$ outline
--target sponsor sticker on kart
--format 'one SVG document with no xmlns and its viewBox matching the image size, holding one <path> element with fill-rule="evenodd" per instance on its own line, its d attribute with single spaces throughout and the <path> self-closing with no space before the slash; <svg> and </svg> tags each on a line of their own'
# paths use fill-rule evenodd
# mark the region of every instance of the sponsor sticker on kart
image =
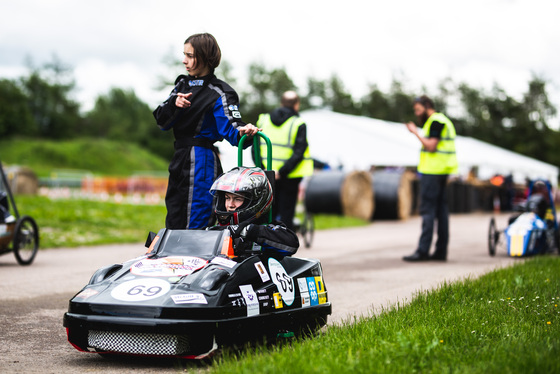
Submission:
<svg viewBox="0 0 560 374">
<path fill-rule="evenodd" d="M 317 291 L 318 295 L 318 304 L 322 304 L 326 303 L 326 293 L 324 283 L 321 276 L 316 276 L 315 278 L 314 276 Z"/>
<path fill-rule="evenodd" d="M 311 306 L 318 305 L 319 301 L 316 284 L 315 281 L 314 277 L 308 277 L 306 278 L 309 291 L 310 298 L 310 302 Z"/>
<path fill-rule="evenodd" d="M 211 263 L 221 265 L 229 268 L 233 268 L 238 263 L 232 260 L 221 257 L 214 257 L 216 258 L 212 259 Z"/>
<path fill-rule="evenodd" d="M 180 277 L 188 275 L 205 266 L 209 261 L 197 257 L 187 256 L 171 256 L 157 259 L 142 259 L 131 266 L 131 273 L 137 275 L 159 277 L 169 277 L 176 276 Z"/>
<path fill-rule="evenodd" d="M 292 278 L 288 275 L 286 271 L 280 263 L 280 262 L 273 258 L 269 258 L 268 263 L 269 269 L 272 280 L 275 284 L 277 286 L 278 290 L 282 297 L 283 301 L 287 306 L 291 306 L 295 298 L 295 293 L 294 282 Z"/>
<path fill-rule="evenodd" d="M 264 266 L 264 265 L 260 260 L 258 263 L 257 261 L 254 265 L 263 283 L 270 281 L 270 277 Z"/>
<path fill-rule="evenodd" d="M 278 309 L 279 309 L 283 308 L 282 297 L 280 293 L 274 293 L 273 295 L 275 308 Z"/>
<path fill-rule="evenodd" d="M 207 304 L 207 301 L 204 295 L 200 293 L 188 293 L 190 294 L 186 294 L 172 295 L 171 297 L 173 300 L 175 304 Z"/>
<path fill-rule="evenodd" d="M 310 296 L 307 284 L 307 278 L 298 278 L 297 280 L 300 292 L 301 300 L 302 307 L 307 307 L 311 305 L 310 300 Z"/>
<path fill-rule="evenodd" d="M 258 298 L 252 286 L 253 285 L 240 285 L 239 287 L 244 298 L 247 306 L 247 315 L 248 317 L 260 314 Z"/>
<path fill-rule="evenodd" d="M 75 297 L 79 298 L 86 299 L 99 293 L 98 291 L 90 288 L 89 288 L 87 289 L 86 289 L 77 294 Z"/>
<path fill-rule="evenodd" d="M 114 288 L 111 293 L 112 297 L 118 300 L 131 302 L 138 301 L 143 301 L 153 299 L 164 295 L 168 293 L 170 289 L 170 284 L 166 281 L 159 279 L 142 278 L 144 279 L 138 279 L 125 282 Z"/>
<path fill-rule="evenodd" d="M 309 289 L 310 305 L 312 306 L 326 303 L 327 299 L 327 294 L 325 290 L 325 286 L 321 276 L 314 277 L 309 277 L 305 278 L 307 283 L 308 291 Z"/>
</svg>

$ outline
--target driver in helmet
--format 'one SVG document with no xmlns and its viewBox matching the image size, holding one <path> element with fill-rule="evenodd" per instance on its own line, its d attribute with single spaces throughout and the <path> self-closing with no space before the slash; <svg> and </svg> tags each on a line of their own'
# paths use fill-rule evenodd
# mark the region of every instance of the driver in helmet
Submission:
<svg viewBox="0 0 560 374">
<path fill-rule="evenodd" d="M 259 168 L 237 167 L 219 177 L 212 186 L 210 192 L 216 197 L 214 211 L 218 220 L 218 225 L 228 229 L 235 240 L 235 248 L 236 254 L 260 249 L 265 252 L 271 252 L 283 256 L 287 256 L 295 254 L 299 246 L 299 241 L 296 234 L 280 222 L 276 221 L 269 223 L 268 218 L 273 199 L 272 187 L 263 170 Z"/>
</svg>

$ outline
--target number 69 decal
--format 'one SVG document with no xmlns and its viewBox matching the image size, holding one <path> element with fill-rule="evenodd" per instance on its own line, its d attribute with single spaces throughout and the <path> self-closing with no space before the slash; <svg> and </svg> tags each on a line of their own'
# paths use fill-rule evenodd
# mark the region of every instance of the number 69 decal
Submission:
<svg viewBox="0 0 560 374">
<path fill-rule="evenodd" d="M 164 280 L 158 279 L 147 279 L 138 279 L 129 281 L 121 284 L 111 291 L 111 296 L 116 299 L 123 301 L 141 301 L 153 299 L 166 294 L 170 289 L 170 284 Z"/>
<path fill-rule="evenodd" d="M 273 258 L 269 258 L 268 264 L 272 280 L 277 287 L 279 292 L 280 293 L 285 304 L 291 306 L 295 298 L 295 294 L 294 283 L 293 278 L 291 278 L 283 267 L 278 261 Z"/>
</svg>

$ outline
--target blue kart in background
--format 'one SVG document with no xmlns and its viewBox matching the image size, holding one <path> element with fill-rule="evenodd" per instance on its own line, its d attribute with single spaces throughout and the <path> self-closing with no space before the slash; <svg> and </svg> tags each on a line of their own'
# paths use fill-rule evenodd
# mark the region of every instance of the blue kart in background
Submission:
<svg viewBox="0 0 560 374">
<path fill-rule="evenodd" d="M 527 201 L 517 207 L 517 213 L 510 217 L 508 227 L 502 231 L 497 229 L 495 217 L 490 220 L 488 239 L 489 254 L 494 257 L 498 246 L 506 246 L 508 255 L 514 257 L 519 257 L 550 253 L 556 250 L 560 251 L 559 243 L 560 241 L 558 224 L 551 183 L 546 180 L 530 181 Z"/>
</svg>

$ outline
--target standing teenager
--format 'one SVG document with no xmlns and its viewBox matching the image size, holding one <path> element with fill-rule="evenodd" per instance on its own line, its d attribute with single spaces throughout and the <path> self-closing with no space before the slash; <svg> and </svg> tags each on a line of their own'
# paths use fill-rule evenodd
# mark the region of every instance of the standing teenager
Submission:
<svg viewBox="0 0 560 374">
<path fill-rule="evenodd" d="M 172 129 L 175 137 L 175 152 L 169 167 L 169 181 L 165 200 L 167 209 L 166 229 L 195 229 L 204 228 L 212 224 L 212 207 L 213 197 L 208 192 L 214 181 L 222 172 L 222 167 L 213 143 L 226 139 L 231 145 L 236 146 L 243 135 L 253 136 L 258 130 L 254 125 L 243 123 L 239 109 L 239 99 L 237 93 L 226 83 L 216 78 L 214 71 L 221 61 L 221 52 L 217 41 L 210 33 L 191 35 L 184 43 L 184 57 L 183 61 L 187 74 L 178 76 L 173 90 L 168 98 L 153 113 L 159 127 L 165 131 Z"/>
</svg>

